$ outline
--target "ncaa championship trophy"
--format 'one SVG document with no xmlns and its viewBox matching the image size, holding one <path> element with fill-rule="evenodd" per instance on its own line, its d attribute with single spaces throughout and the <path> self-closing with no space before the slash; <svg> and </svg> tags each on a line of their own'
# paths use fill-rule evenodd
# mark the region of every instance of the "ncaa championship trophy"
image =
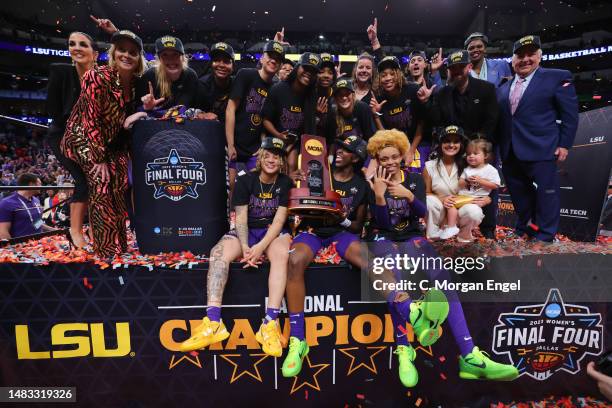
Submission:
<svg viewBox="0 0 612 408">
<path fill-rule="evenodd" d="M 339 194 L 332 189 L 331 175 L 327 155 L 325 139 L 318 136 L 303 134 L 301 138 L 301 152 L 298 159 L 298 167 L 306 176 L 306 186 L 302 186 L 303 182 L 298 181 L 296 188 L 292 188 L 289 193 L 289 213 L 318 224 L 325 225 L 333 225 L 343 218 L 343 208 Z"/>
</svg>

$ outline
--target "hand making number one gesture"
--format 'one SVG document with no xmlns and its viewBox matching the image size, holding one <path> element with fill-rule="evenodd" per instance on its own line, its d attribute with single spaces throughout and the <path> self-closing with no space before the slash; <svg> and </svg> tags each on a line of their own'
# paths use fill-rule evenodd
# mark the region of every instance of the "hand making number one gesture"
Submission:
<svg viewBox="0 0 612 408">
<path fill-rule="evenodd" d="M 155 99 L 154 95 L 154 91 L 152 83 L 149 80 L 148 84 L 149 88 L 149 93 L 141 98 L 141 100 L 143 104 L 143 108 L 148 111 L 154 109 L 157 105 L 165 100 L 164 96 L 163 98 Z"/>
<path fill-rule="evenodd" d="M 368 26 L 367 31 L 368 38 L 373 49 L 375 49 L 379 48 L 380 44 L 377 35 L 377 18 L 374 18 L 373 22 L 372 24 Z"/>
<path fill-rule="evenodd" d="M 108 34 L 112 34 L 118 31 L 117 27 L 113 24 L 111 20 L 107 19 L 98 18 L 92 15 L 90 15 L 90 17 L 96 24 L 99 28 Z"/>
</svg>

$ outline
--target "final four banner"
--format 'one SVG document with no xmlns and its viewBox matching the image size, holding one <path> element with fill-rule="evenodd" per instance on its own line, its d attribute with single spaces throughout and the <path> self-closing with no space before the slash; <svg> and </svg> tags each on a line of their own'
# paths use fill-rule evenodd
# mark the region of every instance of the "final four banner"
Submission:
<svg viewBox="0 0 612 408">
<path fill-rule="evenodd" d="M 590 265 L 580 277 L 572 276 L 568 262 L 555 263 L 555 257 L 524 257 L 521 268 L 513 258 L 495 260 L 485 277 L 497 281 L 518 281 L 527 290 L 525 299 L 513 302 L 511 297 L 477 302 L 462 292 L 464 313 L 475 344 L 501 362 L 515 364 L 521 375 L 513 382 L 469 381 L 458 379 L 458 350 L 448 324 L 441 339 L 431 347 L 418 347 L 416 363 L 420 378 L 417 387 L 408 390 L 399 383 L 392 325 L 385 303 L 361 300 L 358 272 L 343 266 L 316 266 L 307 270 L 306 331 L 311 350 L 298 377 L 283 379 L 280 369 L 283 360 L 264 355 L 254 337 L 266 307 L 267 271 L 232 268 L 225 294 L 222 316 L 232 335 L 225 341 L 198 352 L 182 353 L 178 349 L 205 313 L 205 270 L 159 270 L 131 267 L 101 270 L 91 265 L 57 265 L 45 267 L 3 264 L 0 268 L 1 315 L 0 330 L 0 377 L 2 386 L 75 386 L 78 406 L 118 407 L 225 406 L 380 406 L 488 406 L 502 402 L 539 400 L 552 396 L 598 396 L 596 386 L 585 374 L 585 365 L 610 347 L 612 303 L 603 302 L 612 285 L 612 278 L 604 272 L 604 255 L 575 261 Z M 286 335 L 290 329 L 284 311 L 280 321 Z M 594 303 L 586 289 L 599 288 Z M 456 277 L 459 283 L 475 280 L 466 275 Z M 580 279 L 584 290 L 577 291 L 575 279 Z M 415 340 L 408 324 L 405 335 Z"/>
<path fill-rule="evenodd" d="M 612 163 L 612 146 L 609 129 L 612 118 L 612 106 L 580 113 L 579 126 L 573 146 L 566 161 L 558 165 L 558 171 L 560 182 L 560 195 L 561 203 L 559 233 L 563 234 L 576 241 L 595 241 L 599 228 L 599 223 L 607 191 Z M 500 192 L 499 207 L 499 224 L 513 227 L 516 221 L 513 204 L 506 188 Z"/>
<path fill-rule="evenodd" d="M 216 121 L 188 120 L 184 122 L 150 120 L 137 122 L 134 126 L 132 146 L 132 174 L 136 217 L 134 221 L 140 250 L 144 253 L 173 252 L 188 250 L 194 253 L 207 253 L 228 229 L 227 212 L 227 169 L 225 147 L 225 138 L 222 125 Z"/>
</svg>

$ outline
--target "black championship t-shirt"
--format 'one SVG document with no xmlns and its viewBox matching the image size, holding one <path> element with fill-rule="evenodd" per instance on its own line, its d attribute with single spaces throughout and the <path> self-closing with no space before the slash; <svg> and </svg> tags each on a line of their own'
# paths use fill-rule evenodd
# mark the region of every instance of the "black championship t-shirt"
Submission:
<svg viewBox="0 0 612 408">
<path fill-rule="evenodd" d="M 343 140 L 350 136 L 357 136 L 367 141 L 375 133 L 376 129 L 370 107 L 361 101 L 355 101 L 352 115 L 348 118 L 344 118 L 344 124 L 343 129 L 337 131 L 338 137 L 339 139 Z"/>
<path fill-rule="evenodd" d="M 182 72 L 180 77 L 171 84 L 171 97 L 167 98 L 154 109 L 167 109 L 177 105 L 183 105 L 189 108 L 196 107 L 198 94 L 198 80 L 196 72 L 192 68 L 188 68 Z M 156 70 L 154 67 L 147 70 L 137 82 L 136 89 L 136 102 L 142 106 L 141 97 L 149 93 L 149 81 L 153 85 L 155 98 L 160 98 L 161 94 L 157 85 L 156 74 Z"/>
<path fill-rule="evenodd" d="M 293 183 L 290 177 L 284 174 L 279 174 L 275 183 L 271 184 L 260 183 L 259 172 L 252 172 L 239 176 L 237 179 L 232 199 L 234 207 L 248 205 L 248 228 L 268 228 L 272 223 L 278 207 L 282 206 L 286 207 L 288 203 L 289 190 L 293 187 Z"/>
<path fill-rule="evenodd" d="M 371 239 L 374 234 L 378 234 L 392 241 L 404 241 L 415 236 L 422 236 L 423 234 L 420 227 L 419 218 L 411 209 L 410 204 L 406 198 L 399 198 L 391 196 L 387 190 L 385 196 L 387 209 L 391 226 L 391 229 L 386 229 L 381 226 L 373 216 L 370 225 L 369 238 Z M 401 184 L 408 189 L 414 194 L 415 198 L 425 205 L 426 201 L 425 187 L 422 175 L 415 173 L 410 173 L 402 170 Z M 375 206 L 376 200 L 373 190 L 369 191 L 369 198 L 371 206 Z"/>
<path fill-rule="evenodd" d="M 222 89 L 216 84 L 213 74 L 209 74 L 199 78 L 198 91 L 198 98 L 197 107 L 206 112 L 211 112 L 217 115 L 219 121 L 223 123 L 225 122 L 225 114 L 231 88 L 233 78 L 230 77 L 228 88 Z"/>
<path fill-rule="evenodd" d="M 261 140 L 262 118 L 261 113 L 264 103 L 268 96 L 270 85 L 263 80 L 256 69 L 252 68 L 244 68 L 239 70 L 233 82 L 230 93 L 230 99 L 239 99 L 240 102 L 236 112 L 235 129 L 234 141 L 239 160 L 243 161 L 248 159 L 260 148 Z"/>
<path fill-rule="evenodd" d="M 354 175 L 351 180 L 344 182 L 333 180 L 333 190 L 337 192 L 341 198 L 343 209 L 349 220 L 354 221 L 357 215 L 357 211 L 360 205 L 367 205 L 367 203 L 369 192 L 369 186 L 364 177 L 358 175 Z M 322 238 L 327 238 L 346 229 L 338 224 L 337 226 L 313 228 L 313 233 Z"/>
<path fill-rule="evenodd" d="M 263 117 L 271 121 L 275 127 L 277 131 L 282 132 L 286 130 L 299 136 L 303 133 L 304 123 L 304 112 L 305 94 L 297 94 L 291 89 L 291 85 L 286 81 L 282 81 L 275 84 L 271 87 L 269 97 L 265 102 L 262 113 Z"/>
<path fill-rule="evenodd" d="M 418 99 L 417 94 L 419 86 L 413 83 L 408 83 L 402 87 L 400 94 L 397 98 L 392 98 L 383 93 L 378 99 L 378 102 L 387 101 L 382 107 L 382 122 L 385 129 L 397 129 L 405 133 L 412 142 L 416 132 L 417 122 L 423 118 L 424 107 Z"/>
</svg>

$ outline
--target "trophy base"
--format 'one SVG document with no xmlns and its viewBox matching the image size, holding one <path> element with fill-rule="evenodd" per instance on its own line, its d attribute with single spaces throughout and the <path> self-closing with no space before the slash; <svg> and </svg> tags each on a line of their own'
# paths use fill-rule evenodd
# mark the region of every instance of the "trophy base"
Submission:
<svg viewBox="0 0 612 408">
<path fill-rule="evenodd" d="M 296 215 L 305 220 L 324 226 L 334 225 L 341 221 L 344 217 L 342 203 L 339 194 L 334 191 L 326 191 L 324 196 L 311 196 L 309 188 L 292 188 L 289 193 L 289 203 L 288 210 L 290 215 Z"/>
</svg>

